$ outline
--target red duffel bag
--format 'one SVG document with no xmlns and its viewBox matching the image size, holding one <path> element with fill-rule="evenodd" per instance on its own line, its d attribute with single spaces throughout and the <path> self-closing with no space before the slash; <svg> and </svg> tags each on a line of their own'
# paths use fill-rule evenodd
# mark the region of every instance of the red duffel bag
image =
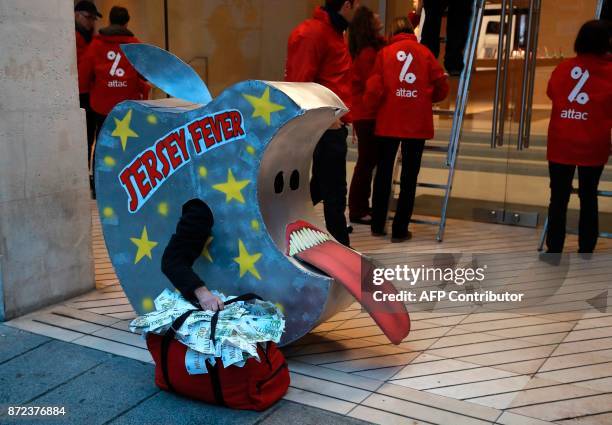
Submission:
<svg viewBox="0 0 612 425">
<path fill-rule="evenodd" d="M 216 358 L 214 367 L 206 361 L 207 374 L 190 375 L 185 366 L 185 355 L 188 347 L 175 339 L 176 332 L 193 311 L 189 311 L 177 318 L 164 336 L 149 333 L 146 338 L 148 348 L 155 362 L 155 383 L 160 389 L 173 392 L 191 398 L 232 408 L 261 411 L 266 409 L 283 397 L 288 388 L 290 380 L 287 364 L 283 355 L 274 342 L 267 342 L 265 349 L 259 343 L 257 349 L 260 361 L 250 357 L 242 368 L 234 365 L 224 368 L 221 358 Z M 252 294 L 248 294 L 226 301 L 225 305 L 238 301 L 247 301 L 258 297 Z M 218 318 L 218 311 L 211 319 L 211 338 L 214 342 L 216 325 Z"/>
</svg>

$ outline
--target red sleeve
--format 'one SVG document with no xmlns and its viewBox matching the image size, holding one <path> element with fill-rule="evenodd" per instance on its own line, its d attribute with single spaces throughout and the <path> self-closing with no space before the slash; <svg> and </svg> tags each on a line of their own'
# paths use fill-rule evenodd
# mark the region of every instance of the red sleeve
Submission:
<svg viewBox="0 0 612 425">
<path fill-rule="evenodd" d="M 429 70 L 429 79 L 433 87 L 432 96 L 432 102 L 435 103 L 444 100 L 448 95 L 449 91 L 448 78 L 438 61 L 428 49 L 425 49 L 428 56 Z"/>
<path fill-rule="evenodd" d="M 95 78 L 94 68 L 95 54 L 95 49 L 98 43 L 94 39 L 87 47 L 83 55 L 79 68 L 80 73 L 83 77 L 84 81 L 86 81 L 88 86 L 91 86 Z"/>
<path fill-rule="evenodd" d="M 377 53 L 375 49 L 371 47 L 363 49 L 355 59 L 354 64 L 354 68 L 355 76 L 358 80 L 362 81 L 366 81 L 370 76 L 374 67 L 377 57 Z"/>
<path fill-rule="evenodd" d="M 370 77 L 367 81 L 363 102 L 372 110 L 378 110 L 379 107 L 384 97 L 383 63 L 383 56 L 381 50 L 376 57 L 375 63 Z"/>
<path fill-rule="evenodd" d="M 77 57 L 77 61 L 80 61 L 88 45 L 83 36 L 77 31 L 75 33 L 76 39 Z"/>
<path fill-rule="evenodd" d="M 285 81 L 294 82 L 313 82 L 315 81 L 320 62 L 322 58 L 322 53 L 317 40 L 312 37 L 298 36 L 289 38 L 285 75 Z"/>
</svg>

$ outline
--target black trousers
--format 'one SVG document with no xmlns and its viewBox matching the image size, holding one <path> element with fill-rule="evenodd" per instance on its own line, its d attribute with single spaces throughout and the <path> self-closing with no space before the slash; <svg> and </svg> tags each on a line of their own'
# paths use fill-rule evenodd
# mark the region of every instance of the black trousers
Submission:
<svg viewBox="0 0 612 425">
<path fill-rule="evenodd" d="M 372 221 L 371 228 L 373 232 L 383 233 L 388 212 L 393 174 L 394 163 L 398 148 L 401 142 L 402 162 L 402 168 L 400 182 L 400 193 L 392 228 L 392 237 L 402 237 L 407 235 L 409 223 L 413 212 L 417 183 L 425 142 L 421 139 L 408 139 L 402 140 L 394 138 L 380 138 L 379 143 L 379 159 L 374 184 L 374 189 L 372 203 Z"/>
<path fill-rule="evenodd" d="M 358 158 L 354 170 L 350 186 L 348 201 L 349 207 L 349 217 L 352 219 L 358 219 L 371 213 L 369 203 L 371 191 L 373 173 L 378 161 L 378 140 L 374 134 L 375 128 L 375 120 L 360 120 L 353 123 L 358 140 Z"/>
<path fill-rule="evenodd" d="M 89 93 L 80 93 L 79 96 L 80 103 L 80 107 L 85 110 L 86 114 L 87 143 L 88 149 L 88 166 L 91 173 L 92 170 L 92 151 L 94 143 L 96 132 L 96 124 L 95 117 L 96 113 L 92 110 L 90 106 Z"/>
<path fill-rule="evenodd" d="M 346 141 L 348 134 L 348 129 L 344 126 L 335 130 L 327 130 L 320 139 L 314 151 L 313 157 L 312 176 L 310 183 L 310 187 L 312 200 L 315 205 L 322 201 L 324 205 L 324 215 L 327 229 L 336 240 L 348 247 L 350 243 L 345 214 L 347 194 L 346 169 L 347 147 Z"/>
<path fill-rule="evenodd" d="M 550 185 L 551 193 L 548 217 L 547 247 L 549 253 L 562 253 L 565 239 L 567 212 L 576 166 L 549 162 Z M 598 223 L 598 200 L 597 193 L 599 181 L 604 167 L 578 166 L 580 210 L 579 225 L 579 253 L 592 253 L 595 248 L 599 232 Z"/>
<path fill-rule="evenodd" d="M 421 43 L 427 46 L 434 55 L 438 58 L 440 51 L 440 34 L 442 17 L 444 10 L 448 8 L 446 34 L 446 50 L 444 62 L 445 68 L 450 72 L 461 72 L 464 66 L 463 59 L 463 53 L 468 36 L 473 3 L 473 0 L 424 0 L 423 6 L 426 14 L 421 36 Z"/>
</svg>

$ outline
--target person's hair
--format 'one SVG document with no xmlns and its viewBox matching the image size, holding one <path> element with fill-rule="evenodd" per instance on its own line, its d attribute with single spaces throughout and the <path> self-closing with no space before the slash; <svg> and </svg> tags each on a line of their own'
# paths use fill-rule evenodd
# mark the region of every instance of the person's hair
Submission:
<svg viewBox="0 0 612 425">
<path fill-rule="evenodd" d="M 130 18 L 128 11 L 126 8 L 118 6 L 113 6 L 110 11 L 109 16 L 110 23 L 116 25 L 121 25 L 121 26 L 125 25 L 129 22 Z"/>
<path fill-rule="evenodd" d="M 325 6 L 330 9 L 336 12 L 339 12 L 346 1 L 350 1 L 349 2 L 352 6 L 354 2 L 354 0 L 325 0 Z"/>
<path fill-rule="evenodd" d="M 350 54 L 354 58 L 359 54 L 361 50 L 367 47 L 372 47 L 378 50 L 383 44 L 383 40 L 379 37 L 378 30 L 374 24 L 374 14 L 371 9 L 365 6 L 360 6 L 356 11 L 353 19 L 349 26 L 348 37 L 348 42 Z"/>
<path fill-rule="evenodd" d="M 577 54 L 589 54 L 604 55 L 610 51 L 611 43 L 610 45 L 611 27 L 610 22 L 606 20 L 591 20 L 582 25 L 579 31 L 574 44 L 574 49 Z"/>
<path fill-rule="evenodd" d="M 390 35 L 393 36 L 402 33 L 414 34 L 414 29 L 412 24 L 409 18 L 402 16 L 403 17 L 398 17 L 393 20 L 390 31 Z"/>
</svg>

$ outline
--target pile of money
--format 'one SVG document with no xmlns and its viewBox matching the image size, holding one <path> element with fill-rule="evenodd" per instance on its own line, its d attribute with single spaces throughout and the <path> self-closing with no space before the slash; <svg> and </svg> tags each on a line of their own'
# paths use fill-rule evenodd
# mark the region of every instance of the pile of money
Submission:
<svg viewBox="0 0 612 425">
<path fill-rule="evenodd" d="M 257 351 L 257 343 L 264 344 L 269 341 L 279 342 L 285 327 L 284 317 L 273 303 L 256 300 L 245 302 L 240 301 L 228 305 L 219 313 L 214 342 L 210 340 L 213 311 L 201 311 L 187 301 L 178 293 L 165 289 L 154 301 L 155 311 L 136 318 L 130 324 L 130 330 L 144 336 L 148 333 L 164 334 L 174 321 L 184 313 L 191 310 L 195 310 L 177 331 L 175 338 L 188 347 L 185 358 L 186 369 L 191 374 L 207 374 L 206 361 L 213 367 L 216 362 L 215 358 L 221 358 L 224 368 L 233 365 L 242 367 L 248 359 L 253 357 L 260 361 Z M 211 291 L 225 302 L 236 297 L 224 295 L 216 291 Z"/>
</svg>

